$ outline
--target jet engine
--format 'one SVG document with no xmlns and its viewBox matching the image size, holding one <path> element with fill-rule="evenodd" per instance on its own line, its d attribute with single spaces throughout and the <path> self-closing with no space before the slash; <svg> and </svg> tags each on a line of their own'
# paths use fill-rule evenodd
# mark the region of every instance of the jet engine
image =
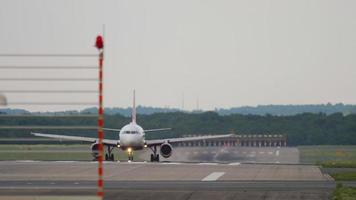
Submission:
<svg viewBox="0 0 356 200">
<path fill-rule="evenodd" d="M 165 158 L 167 158 L 171 156 L 172 154 L 173 149 L 171 145 L 170 144 L 166 142 L 167 143 L 163 143 L 160 147 L 160 154 Z"/>
<path fill-rule="evenodd" d="M 95 159 L 97 159 L 99 155 L 99 144 L 98 143 L 94 143 L 91 145 L 92 155 L 94 158 Z"/>
</svg>

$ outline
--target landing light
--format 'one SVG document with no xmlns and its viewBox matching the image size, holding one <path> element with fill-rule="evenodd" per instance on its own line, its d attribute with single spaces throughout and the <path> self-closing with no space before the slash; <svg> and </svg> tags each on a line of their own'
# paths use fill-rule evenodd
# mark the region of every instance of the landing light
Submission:
<svg viewBox="0 0 356 200">
<path fill-rule="evenodd" d="M 132 148 L 129 147 L 127 150 L 130 154 L 132 152 Z"/>
<path fill-rule="evenodd" d="M 117 147 L 120 148 L 120 144 L 118 144 Z"/>
<path fill-rule="evenodd" d="M 144 148 L 147 148 L 147 144 L 144 144 Z"/>
</svg>

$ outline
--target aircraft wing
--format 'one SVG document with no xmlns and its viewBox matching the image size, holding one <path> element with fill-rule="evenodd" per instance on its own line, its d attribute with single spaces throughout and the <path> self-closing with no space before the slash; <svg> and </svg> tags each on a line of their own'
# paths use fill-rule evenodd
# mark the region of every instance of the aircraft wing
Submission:
<svg viewBox="0 0 356 200">
<path fill-rule="evenodd" d="M 51 134 L 35 133 L 31 132 L 31 134 L 36 136 L 43 137 L 59 139 L 68 140 L 81 141 L 94 143 L 98 141 L 98 138 L 94 138 L 86 137 L 77 136 L 59 135 Z M 103 139 L 103 144 L 106 145 L 115 146 L 118 144 L 119 140 L 113 140 Z"/>
<path fill-rule="evenodd" d="M 107 128 L 102 128 L 103 130 L 110 131 L 115 131 L 119 132 L 121 129 Z"/>
<path fill-rule="evenodd" d="M 172 128 L 160 128 L 156 129 L 147 129 L 143 131 L 145 132 L 154 132 L 159 131 L 172 130 Z"/>
<path fill-rule="evenodd" d="M 233 136 L 235 134 L 227 134 L 225 135 L 221 135 L 203 136 L 192 137 L 178 138 L 161 139 L 155 140 L 146 140 L 146 144 L 149 146 L 153 146 L 162 144 L 166 142 L 171 143 L 171 144 L 174 143 L 182 142 L 195 141 L 208 140 L 213 139 L 228 138 Z"/>
</svg>

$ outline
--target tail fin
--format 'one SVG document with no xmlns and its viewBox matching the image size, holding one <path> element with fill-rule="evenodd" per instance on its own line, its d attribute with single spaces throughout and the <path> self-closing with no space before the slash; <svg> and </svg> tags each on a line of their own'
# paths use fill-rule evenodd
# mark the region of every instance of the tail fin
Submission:
<svg viewBox="0 0 356 200">
<path fill-rule="evenodd" d="M 135 123 L 136 123 L 136 111 L 135 96 L 135 89 L 133 92 L 133 100 L 132 115 L 132 122 Z"/>
</svg>

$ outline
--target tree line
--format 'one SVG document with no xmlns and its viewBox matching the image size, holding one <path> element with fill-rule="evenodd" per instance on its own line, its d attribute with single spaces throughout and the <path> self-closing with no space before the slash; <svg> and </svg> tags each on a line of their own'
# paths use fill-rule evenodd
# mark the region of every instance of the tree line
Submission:
<svg viewBox="0 0 356 200">
<path fill-rule="evenodd" d="M 328 144 L 332 145 L 347 144 L 356 144 L 356 114 L 344 115 L 341 113 L 336 113 L 328 115 L 321 113 L 304 113 L 291 116 L 255 115 L 244 115 L 238 114 L 224 115 L 220 115 L 215 112 L 192 113 L 175 112 L 171 113 L 157 113 L 149 115 L 138 115 L 138 123 L 145 129 L 161 128 L 170 127 L 174 130 L 161 132 L 146 133 L 146 139 L 161 138 L 178 137 L 190 135 L 217 134 L 235 133 L 236 134 L 280 134 L 287 135 L 288 145 L 319 145 Z M 45 125 L 57 126 L 64 125 L 68 126 L 97 125 L 97 119 L 72 117 L 70 115 L 67 117 L 56 118 L 50 117 L 13 117 L 9 118 L 5 117 L 0 117 L 0 126 L 16 126 Z M 114 128 L 120 128 L 131 121 L 130 117 L 126 117 L 118 114 L 114 115 L 105 115 L 105 127 Z M 42 132 L 57 134 L 77 135 L 93 137 L 97 134 L 95 130 L 31 130 Z M 11 137 L 33 137 L 29 134 L 30 130 L 2 130 L 0 132 L 0 138 Z M 118 138 L 118 133 L 114 132 L 105 132 L 105 138 Z"/>
</svg>

